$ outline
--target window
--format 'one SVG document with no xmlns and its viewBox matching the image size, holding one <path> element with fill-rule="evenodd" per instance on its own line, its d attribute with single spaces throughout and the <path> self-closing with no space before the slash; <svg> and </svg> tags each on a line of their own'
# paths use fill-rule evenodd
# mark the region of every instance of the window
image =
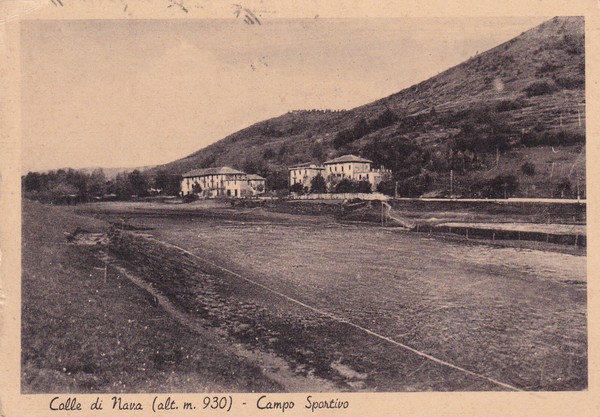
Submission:
<svg viewBox="0 0 600 417">
<path fill-rule="evenodd" d="M 343 172 L 344 171 L 344 167 L 342 165 L 341 167 L 341 171 Z"/>
</svg>

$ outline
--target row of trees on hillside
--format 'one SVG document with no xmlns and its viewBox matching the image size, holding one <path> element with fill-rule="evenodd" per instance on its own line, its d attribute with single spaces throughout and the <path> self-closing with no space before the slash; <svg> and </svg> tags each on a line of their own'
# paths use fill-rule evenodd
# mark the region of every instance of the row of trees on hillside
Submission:
<svg viewBox="0 0 600 417">
<path fill-rule="evenodd" d="M 329 193 L 370 193 L 373 191 L 369 182 L 365 180 L 357 181 L 345 178 L 334 184 L 328 185 L 322 175 L 318 175 L 312 178 L 310 187 L 306 187 L 301 183 L 297 183 L 290 186 L 289 191 L 298 194 L 313 193 L 318 194 Z"/>
<path fill-rule="evenodd" d="M 159 171 L 153 176 L 149 176 L 137 170 L 117 174 L 115 178 L 108 178 L 102 169 L 96 169 L 89 173 L 83 170 L 65 169 L 47 171 L 46 173 L 30 172 L 22 178 L 22 190 L 25 196 L 31 198 L 46 202 L 57 203 L 67 203 L 84 202 L 107 198 L 125 200 L 135 197 L 147 197 L 154 194 L 167 195 L 178 195 L 180 191 L 181 176 L 173 175 L 163 171 Z"/>
</svg>

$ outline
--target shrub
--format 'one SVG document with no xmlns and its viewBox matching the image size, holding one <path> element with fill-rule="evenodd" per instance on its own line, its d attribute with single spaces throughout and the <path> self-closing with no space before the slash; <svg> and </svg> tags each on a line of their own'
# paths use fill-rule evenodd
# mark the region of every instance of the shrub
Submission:
<svg viewBox="0 0 600 417">
<path fill-rule="evenodd" d="M 345 178 L 335 185 L 334 190 L 335 193 L 351 193 L 356 192 L 356 187 L 357 189 L 355 182 L 349 179 Z"/>
<path fill-rule="evenodd" d="M 311 180 L 311 192 L 314 193 L 325 193 L 327 192 L 327 188 L 326 183 L 324 178 L 320 174 L 316 176 Z"/>
<path fill-rule="evenodd" d="M 558 183 L 555 188 L 555 197 L 565 198 L 566 197 L 570 197 L 572 193 L 572 186 L 571 181 L 567 178 L 562 178 Z"/>
<path fill-rule="evenodd" d="M 267 148 L 263 153 L 262 157 L 266 160 L 271 159 L 275 157 L 275 153 L 272 148 Z"/>
<path fill-rule="evenodd" d="M 183 195 L 182 201 L 185 203 L 190 203 L 199 199 L 198 195 L 191 193 L 193 194 L 188 194 L 184 196 Z"/>
<path fill-rule="evenodd" d="M 544 95 L 549 94 L 555 91 L 556 87 L 552 84 L 546 81 L 538 81 L 531 84 L 523 90 L 528 97 Z"/>
<path fill-rule="evenodd" d="M 552 131 L 536 128 L 535 129 L 522 135 L 521 142 L 524 146 L 532 147 L 537 146 L 566 146 L 585 142 L 585 134 L 577 131 L 567 130 L 556 130 Z"/>
<path fill-rule="evenodd" d="M 352 128 L 339 131 L 334 139 L 333 144 L 336 149 L 338 149 L 346 145 L 359 139 L 368 134 L 391 125 L 395 123 L 398 119 L 395 113 L 388 109 L 387 109 L 375 118 L 368 121 L 364 118 L 360 118 L 354 125 Z"/>
<path fill-rule="evenodd" d="M 521 165 L 521 171 L 526 175 L 531 176 L 535 175 L 535 166 L 533 163 L 529 162 L 526 162 Z"/>
<path fill-rule="evenodd" d="M 502 100 L 496 103 L 495 110 L 498 112 L 504 112 L 508 111 L 517 110 L 523 108 L 525 105 L 524 101 L 520 99 L 511 100 L 509 99 L 505 99 L 507 100 Z"/>
<path fill-rule="evenodd" d="M 562 41 L 560 46 L 563 47 L 566 52 L 573 55 L 582 54 L 584 53 L 584 41 L 583 37 L 575 36 L 577 35 L 564 34 Z"/>
<path fill-rule="evenodd" d="M 431 183 L 431 176 L 427 173 L 416 175 L 406 179 L 399 183 L 398 190 L 398 195 L 405 197 L 418 197 L 425 193 L 428 189 Z"/>
<path fill-rule="evenodd" d="M 557 65 L 549 62 L 544 62 L 541 67 L 538 68 L 536 72 L 539 75 L 545 74 L 553 72 L 558 69 L 561 68 L 561 65 Z"/>
<path fill-rule="evenodd" d="M 295 183 L 289 187 L 289 191 L 292 192 L 299 194 L 303 194 L 304 192 L 304 187 L 302 183 Z"/>
<path fill-rule="evenodd" d="M 482 197 L 491 198 L 507 198 L 513 195 L 516 191 L 518 187 L 518 180 L 516 176 L 511 174 L 501 174 L 491 179 L 481 181 L 474 184 L 472 188 L 474 192 Z"/>
<path fill-rule="evenodd" d="M 577 89 L 585 87 L 585 79 L 582 77 L 559 77 L 555 79 L 556 85 L 562 88 L 567 89 Z"/>
</svg>

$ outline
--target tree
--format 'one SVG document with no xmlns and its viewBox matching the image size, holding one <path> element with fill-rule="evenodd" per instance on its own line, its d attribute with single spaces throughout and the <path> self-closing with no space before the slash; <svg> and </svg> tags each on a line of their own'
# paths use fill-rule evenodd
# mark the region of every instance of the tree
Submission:
<svg viewBox="0 0 600 417">
<path fill-rule="evenodd" d="M 128 179 L 128 174 L 125 172 L 117 174 L 115 179 L 115 183 L 114 185 L 115 189 L 115 193 L 119 199 L 126 199 L 124 200 L 130 199 L 133 192 L 130 183 Z"/>
<path fill-rule="evenodd" d="M 295 183 L 289 187 L 290 192 L 293 192 L 298 194 L 302 194 L 304 191 L 304 187 L 302 183 Z"/>
<path fill-rule="evenodd" d="M 345 178 L 335 185 L 334 190 L 335 193 L 351 193 L 356 192 L 356 184 L 351 180 L 347 178 Z"/>
<path fill-rule="evenodd" d="M 40 191 L 41 185 L 41 176 L 39 173 L 35 172 L 28 172 L 28 174 L 24 177 L 23 182 L 23 187 L 25 191 Z"/>
<path fill-rule="evenodd" d="M 263 159 L 268 160 L 274 158 L 276 154 L 275 153 L 272 148 L 266 148 L 262 155 Z"/>
<path fill-rule="evenodd" d="M 323 160 L 326 154 L 324 146 L 320 143 L 317 142 L 312 145 L 311 152 L 312 157 L 318 160 Z"/>
<path fill-rule="evenodd" d="M 195 183 L 193 184 L 192 185 L 192 192 L 195 194 L 200 194 L 202 191 L 202 189 L 200 185 L 201 184 Z"/>
<path fill-rule="evenodd" d="M 360 180 L 356 185 L 356 191 L 360 193 L 371 193 L 372 191 L 371 184 L 366 180 Z"/>
<path fill-rule="evenodd" d="M 377 186 L 377 191 L 383 194 L 390 196 L 394 196 L 395 194 L 396 185 L 395 181 L 389 180 L 385 181 L 381 181 Z"/>
<path fill-rule="evenodd" d="M 161 190 L 162 194 L 169 195 L 178 195 L 180 191 L 181 185 L 181 175 L 170 174 L 163 170 L 159 170 L 156 175 L 154 179 L 154 188 Z"/>
<path fill-rule="evenodd" d="M 266 184 L 268 184 L 268 188 L 273 191 L 278 190 L 283 190 L 287 191 L 289 183 L 288 182 L 288 177 L 289 175 L 287 170 L 273 170 L 269 167 L 265 167 L 265 169 L 258 174 L 262 176 L 266 179 Z"/>
<path fill-rule="evenodd" d="M 149 186 L 148 181 L 144 175 L 140 171 L 136 169 L 127 175 L 127 179 L 130 185 L 132 192 L 136 195 L 140 197 L 144 197 L 149 195 Z"/>
<path fill-rule="evenodd" d="M 310 189 L 312 193 L 325 193 L 327 192 L 327 188 L 325 180 L 322 175 L 319 174 L 311 179 L 311 187 Z"/>
<path fill-rule="evenodd" d="M 107 180 L 103 170 L 99 168 L 93 171 L 88 178 L 88 192 L 90 196 L 101 197 L 105 195 L 107 191 Z"/>
</svg>

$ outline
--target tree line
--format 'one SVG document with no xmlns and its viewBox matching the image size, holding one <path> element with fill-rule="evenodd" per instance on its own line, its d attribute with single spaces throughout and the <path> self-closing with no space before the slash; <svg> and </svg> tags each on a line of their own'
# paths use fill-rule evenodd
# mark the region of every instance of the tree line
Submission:
<svg viewBox="0 0 600 417">
<path fill-rule="evenodd" d="M 59 204 L 67 204 L 107 199 L 126 200 L 137 197 L 147 197 L 153 195 L 178 195 L 180 191 L 181 176 L 168 173 L 164 171 L 159 171 L 154 175 L 148 175 L 136 169 L 132 171 L 119 173 L 113 178 L 109 178 L 101 168 L 89 172 L 69 168 L 65 169 L 52 170 L 47 172 L 30 172 L 22 177 L 22 191 L 24 196 L 44 202 Z"/>
<path fill-rule="evenodd" d="M 313 194 L 336 193 L 370 193 L 373 191 L 369 182 L 365 180 L 356 181 L 348 178 L 343 179 L 338 182 L 332 183 L 328 186 L 324 177 L 319 174 L 312 178 L 311 181 L 310 187 L 306 187 L 301 183 L 297 183 L 293 184 L 289 187 L 289 191 L 298 194 L 315 193 Z"/>
</svg>

